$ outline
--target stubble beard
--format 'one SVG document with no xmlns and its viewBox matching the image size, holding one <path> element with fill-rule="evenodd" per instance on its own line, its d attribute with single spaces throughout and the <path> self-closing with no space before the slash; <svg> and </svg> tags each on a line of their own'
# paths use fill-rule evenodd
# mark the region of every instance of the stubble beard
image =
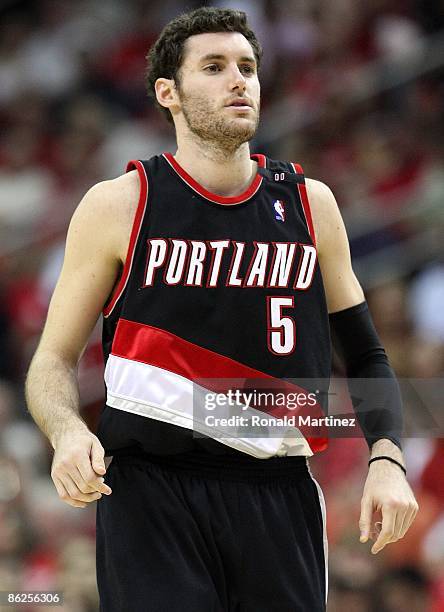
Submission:
<svg viewBox="0 0 444 612">
<path fill-rule="evenodd" d="M 194 95 L 187 95 L 181 92 L 181 98 L 182 110 L 185 121 L 191 133 L 197 137 L 202 141 L 216 149 L 232 153 L 236 151 L 242 144 L 251 140 L 256 133 L 259 122 L 259 107 L 255 116 L 255 120 L 244 120 L 240 121 L 224 116 L 224 109 L 215 109 L 210 100 L 206 96 Z"/>
</svg>

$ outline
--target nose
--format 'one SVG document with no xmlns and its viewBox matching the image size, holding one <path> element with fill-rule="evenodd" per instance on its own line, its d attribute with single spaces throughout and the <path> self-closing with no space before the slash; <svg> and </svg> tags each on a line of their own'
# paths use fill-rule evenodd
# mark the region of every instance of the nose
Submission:
<svg viewBox="0 0 444 612">
<path fill-rule="evenodd" d="M 244 92 L 245 92 L 246 88 L 246 79 L 239 69 L 236 64 L 233 68 L 231 78 L 231 87 L 232 91 L 238 90 Z"/>
</svg>

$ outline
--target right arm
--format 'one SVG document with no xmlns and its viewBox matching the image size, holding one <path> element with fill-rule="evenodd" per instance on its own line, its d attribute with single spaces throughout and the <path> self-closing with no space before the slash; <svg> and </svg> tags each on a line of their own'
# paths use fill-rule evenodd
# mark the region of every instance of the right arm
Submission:
<svg viewBox="0 0 444 612">
<path fill-rule="evenodd" d="M 51 474 L 59 496 L 70 505 L 81 507 L 112 490 L 102 481 L 105 470 L 103 449 L 98 439 L 89 430 L 79 414 L 79 395 L 77 377 L 77 366 L 101 311 L 116 282 L 128 242 L 135 202 L 138 198 L 138 180 L 135 172 L 111 181 L 106 181 L 95 186 L 87 193 L 74 213 L 68 230 L 63 267 L 50 303 L 47 319 L 41 339 L 28 371 L 25 389 L 28 408 L 36 423 L 49 440 L 55 451 Z"/>
</svg>

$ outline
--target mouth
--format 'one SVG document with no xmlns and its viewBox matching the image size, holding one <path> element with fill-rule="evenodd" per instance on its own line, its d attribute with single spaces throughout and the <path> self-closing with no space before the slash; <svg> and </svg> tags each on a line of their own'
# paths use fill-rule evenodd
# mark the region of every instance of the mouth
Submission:
<svg viewBox="0 0 444 612">
<path fill-rule="evenodd" d="M 229 105 L 224 108 L 227 108 L 234 111 L 234 112 L 239 113 L 246 114 L 253 110 L 251 106 L 245 105 Z"/>
<path fill-rule="evenodd" d="M 226 108 L 234 110 L 236 112 L 240 112 L 244 113 L 248 112 L 252 110 L 252 108 L 248 106 L 241 106 L 229 105 L 231 106 L 227 106 Z"/>
<path fill-rule="evenodd" d="M 230 104 L 226 105 L 226 108 L 234 108 L 235 110 L 242 111 L 247 111 L 252 110 L 252 107 L 247 101 L 239 99 L 241 100 L 235 100 L 230 103 Z"/>
</svg>

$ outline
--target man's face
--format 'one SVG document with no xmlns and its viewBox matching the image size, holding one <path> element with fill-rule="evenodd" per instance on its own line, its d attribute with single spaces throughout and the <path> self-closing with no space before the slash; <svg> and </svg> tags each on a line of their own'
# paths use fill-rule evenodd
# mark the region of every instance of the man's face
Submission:
<svg viewBox="0 0 444 612">
<path fill-rule="evenodd" d="M 257 67 L 252 47 L 244 36 L 236 31 L 232 33 L 208 33 L 191 36 L 186 42 L 183 63 L 179 72 L 178 96 L 184 120 L 189 130 L 203 140 L 210 141 L 228 150 L 235 150 L 242 144 L 252 139 L 258 126 L 260 105 L 260 86 L 257 74 Z"/>
</svg>

